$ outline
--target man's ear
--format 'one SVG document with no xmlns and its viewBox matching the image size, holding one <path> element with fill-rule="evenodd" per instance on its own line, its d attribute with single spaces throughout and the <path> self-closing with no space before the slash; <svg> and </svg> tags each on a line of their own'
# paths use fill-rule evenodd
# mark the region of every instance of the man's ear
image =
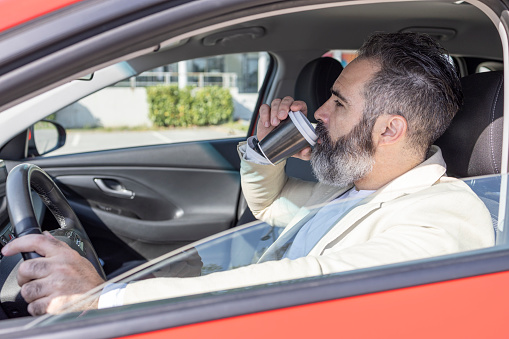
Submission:
<svg viewBox="0 0 509 339">
<path fill-rule="evenodd" d="M 388 145 L 393 144 L 402 140 L 406 135 L 408 127 L 407 121 L 403 116 L 399 115 L 383 115 L 378 118 L 375 124 L 375 130 L 379 132 L 378 139 L 378 145 Z M 377 124 L 379 125 L 377 129 Z"/>
</svg>

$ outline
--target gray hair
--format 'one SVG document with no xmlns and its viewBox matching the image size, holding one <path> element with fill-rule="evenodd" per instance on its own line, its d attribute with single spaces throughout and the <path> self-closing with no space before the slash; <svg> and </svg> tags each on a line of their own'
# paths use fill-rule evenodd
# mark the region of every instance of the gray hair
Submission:
<svg viewBox="0 0 509 339">
<path fill-rule="evenodd" d="M 463 99 L 459 77 L 446 51 L 430 37 L 424 34 L 408 33 L 376 33 L 369 37 L 360 49 L 358 59 L 365 59 L 376 62 L 380 69 L 366 85 L 364 89 L 365 102 L 364 115 L 373 127 L 377 117 L 384 114 L 401 115 L 407 120 L 408 126 L 407 135 L 413 147 L 420 152 L 426 152 L 436 139 L 444 133 L 460 106 Z"/>
</svg>

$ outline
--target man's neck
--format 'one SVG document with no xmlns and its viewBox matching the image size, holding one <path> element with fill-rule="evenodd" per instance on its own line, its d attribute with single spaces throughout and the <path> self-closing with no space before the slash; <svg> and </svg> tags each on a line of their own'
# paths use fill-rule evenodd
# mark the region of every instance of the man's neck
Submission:
<svg viewBox="0 0 509 339">
<path fill-rule="evenodd" d="M 375 162 L 372 171 L 362 178 L 354 183 L 357 190 L 377 190 L 422 163 L 425 159 L 425 155 L 412 156 L 408 154 L 403 154 L 402 153 L 389 155 L 379 156 L 375 156 Z"/>
</svg>

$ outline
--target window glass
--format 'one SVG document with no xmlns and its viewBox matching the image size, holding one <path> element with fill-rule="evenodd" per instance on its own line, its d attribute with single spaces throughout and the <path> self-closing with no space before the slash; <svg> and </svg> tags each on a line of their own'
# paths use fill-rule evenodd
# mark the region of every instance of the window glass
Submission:
<svg viewBox="0 0 509 339">
<path fill-rule="evenodd" d="M 67 130 L 67 140 L 64 147 L 49 153 L 50 156 L 64 154 L 147 145 L 241 137 L 246 136 L 252 114 L 258 98 L 258 91 L 267 73 L 269 58 L 268 53 L 244 53 L 210 57 L 184 61 L 159 67 L 117 83 L 88 96 L 46 117 L 59 123 Z"/>
<path fill-rule="evenodd" d="M 502 62 L 490 61 L 488 62 L 483 62 L 478 65 L 476 71 L 478 73 L 496 71 L 501 71 L 504 69 L 503 64 Z"/>
<path fill-rule="evenodd" d="M 188 292 L 167 292 L 176 296 L 160 296 L 161 299 L 177 297 L 196 298 L 191 296 L 212 291 L 227 291 L 241 286 L 249 288 L 257 284 L 259 289 L 277 283 L 286 283 L 308 277 L 314 277 L 315 281 L 330 274 L 339 274 L 359 268 L 365 268 L 380 265 L 400 263 L 406 260 L 425 259 L 434 255 L 449 254 L 473 249 L 460 247 L 431 255 L 421 251 L 420 245 L 431 246 L 424 237 L 409 238 L 416 221 L 423 221 L 413 214 L 407 216 L 409 224 L 403 224 L 384 231 L 374 230 L 368 241 L 371 245 L 388 240 L 392 232 L 395 236 L 390 246 L 379 246 L 375 252 L 368 250 L 361 255 L 347 256 L 352 249 L 348 244 L 342 249 L 338 248 L 336 253 L 326 251 L 319 256 L 310 255 L 311 263 L 298 259 L 290 261 L 287 256 L 291 247 L 296 245 L 298 237 L 291 236 L 291 230 L 283 234 L 284 227 L 272 226 L 264 222 L 260 222 L 244 225 L 189 245 L 153 260 L 136 271 L 129 272 L 115 278 L 112 282 L 127 282 L 138 281 L 144 284 L 149 280 L 171 286 L 167 291 L 176 291 L 180 288 L 189 289 Z M 505 176 L 493 175 L 437 184 L 443 192 L 461 190 L 469 194 L 473 191 L 481 201 L 470 200 L 470 207 L 482 214 L 482 223 L 458 218 L 451 222 L 476 232 L 475 237 L 491 238 L 502 224 L 504 217 L 499 215 L 501 181 L 505 181 Z M 299 266 L 315 265 L 318 258 L 326 258 L 323 263 L 327 273 L 320 275 L 320 269 L 310 273 L 294 274 Z M 359 201 L 354 198 L 340 201 L 333 206 L 337 211 L 352 204 L 361 208 L 365 204 L 369 204 L 369 200 Z M 273 280 L 272 275 L 279 274 L 274 270 L 261 267 L 280 260 L 287 278 L 281 277 Z M 311 209 L 301 215 L 302 219 L 308 220 L 325 210 L 330 211 L 331 204 Z M 411 251 L 416 251 L 406 259 L 399 256 L 399 250 L 408 251 L 406 241 L 417 241 L 419 245 L 411 246 Z M 436 236 L 437 232 L 433 227 L 421 227 L 421 235 Z M 416 209 L 425 219 L 430 217 L 426 208 Z M 337 225 L 341 219 L 347 219 L 349 211 L 333 221 Z M 437 227 L 449 229 L 449 224 L 445 225 L 437 221 Z M 369 256 L 371 264 L 359 264 Z M 394 197 L 395 191 L 386 192 L 387 197 Z M 363 223 L 370 221 L 366 218 L 356 227 L 362 228 Z M 439 236 L 446 240 L 447 236 L 446 232 Z M 341 265 L 343 258 L 349 264 Z M 365 246 L 364 242 L 353 246 Z M 247 265 L 255 270 L 246 270 Z M 488 245 L 476 245 L 480 248 Z M 466 255 L 476 253 L 469 251 Z M 281 241 L 275 241 L 281 236 Z M 262 273 L 266 278 L 260 278 Z M 398 241 L 403 237 L 405 241 Z M 146 293 L 151 294 L 149 288 Z M 346 244 L 350 241 L 345 238 Z"/>
</svg>

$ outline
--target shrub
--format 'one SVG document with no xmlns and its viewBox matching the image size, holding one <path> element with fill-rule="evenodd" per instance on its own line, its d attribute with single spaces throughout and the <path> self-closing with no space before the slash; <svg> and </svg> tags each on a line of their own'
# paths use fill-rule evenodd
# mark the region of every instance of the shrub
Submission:
<svg viewBox="0 0 509 339">
<path fill-rule="evenodd" d="M 149 104 L 149 116 L 155 125 L 163 127 L 170 126 L 180 127 L 194 125 L 201 126 L 218 124 L 231 120 L 233 113 L 233 102 L 232 97 L 228 89 L 215 86 L 196 89 L 188 88 L 180 89 L 175 85 L 164 85 L 164 86 L 147 87 L 147 96 Z"/>
<path fill-rule="evenodd" d="M 189 87 L 181 90 L 175 85 L 171 85 L 169 86 L 156 86 L 147 88 L 147 97 L 149 105 L 149 117 L 156 126 L 186 126 L 189 124 L 185 116 L 191 111 L 191 95 Z"/>
</svg>

